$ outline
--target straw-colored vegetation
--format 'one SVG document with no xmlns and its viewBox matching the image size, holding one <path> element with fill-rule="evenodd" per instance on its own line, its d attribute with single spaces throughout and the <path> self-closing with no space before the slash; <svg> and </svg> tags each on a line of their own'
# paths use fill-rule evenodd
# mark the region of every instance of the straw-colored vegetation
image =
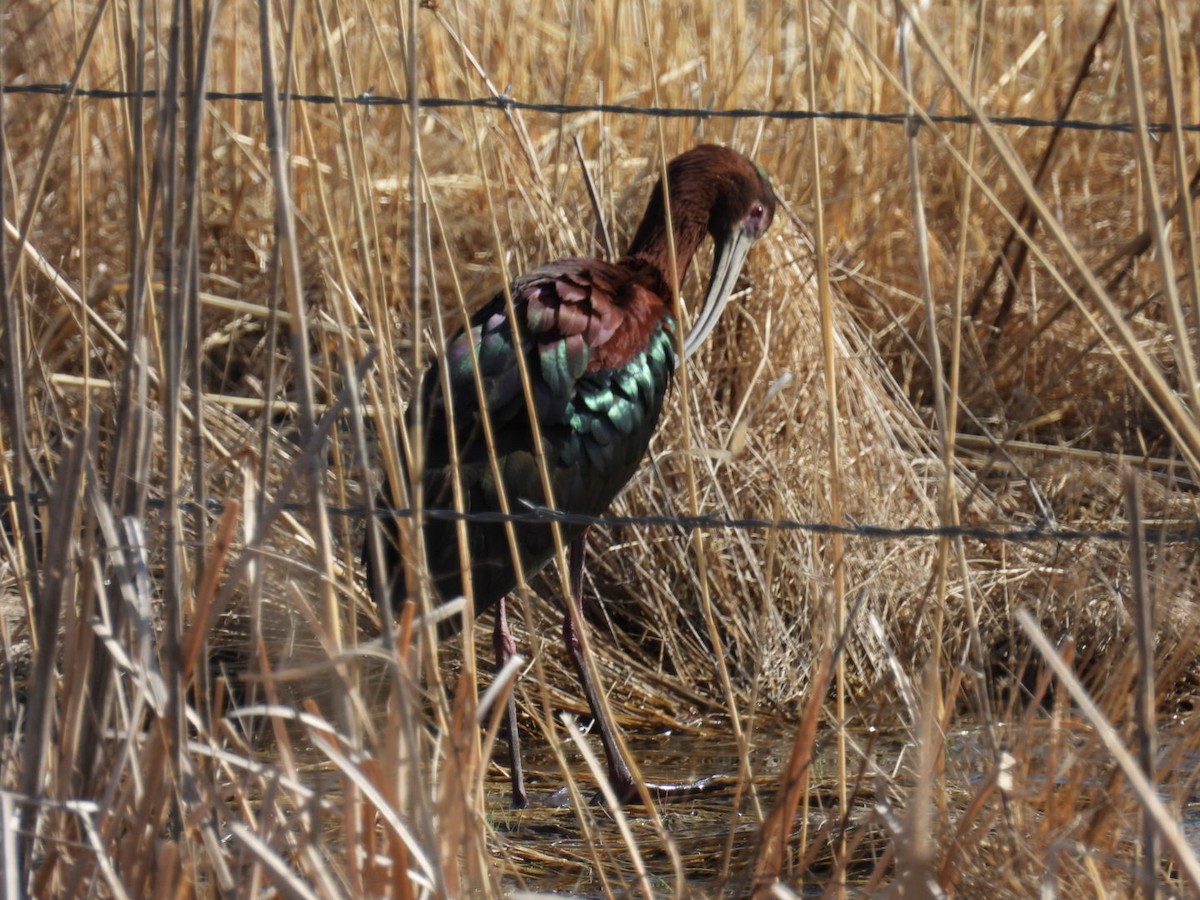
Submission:
<svg viewBox="0 0 1200 900">
<path fill-rule="evenodd" d="M 498 895 L 514 889 L 651 895 L 809 891 L 1002 897 L 1196 894 L 1196 543 L 1159 539 L 1194 527 L 1200 459 L 1196 194 L 1200 176 L 1200 74 L 1192 4 L 926 3 L 909 29 L 892 3 L 431 2 L 399 3 L 212 4 L 52 3 L 16 0 L 5 7 L 2 83 L 153 93 L 143 99 L 7 93 L 3 100 L 3 492 L 43 498 L 4 504 L 0 583 L 0 847 L 6 888 L 36 895 Z M 783 207 L 745 270 L 746 289 L 676 391 L 647 465 L 613 512 L 859 525 L 1148 532 L 1141 552 L 1126 539 L 861 536 L 806 530 L 614 526 L 593 533 L 587 579 L 594 651 L 637 763 L 653 777 L 725 774 L 720 792 L 648 808 L 509 811 L 492 710 L 478 705 L 492 679 L 487 628 L 440 646 L 410 618 L 380 621 L 362 575 L 363 504 L 391 466 L 413 375 L 470 307 L 525 267 L 560 255 L 602 253 L 601 226 L 586 189 L 585 162 L 616 245 L 626 239 L 662 160 L 704 139 L 742 148 L 770 171 Z M 557 643 L 559 576 L 550 572 L 518 606 L 529 667 L 517 683 L 537 794 L 570 782 L 585 800 L 596 781 L 559 713 L 585 710 Z M 426 107 L 413 126 L 410 106 L 192 98 L 196 90 L 261 93 L 265 43 L 278 89 L 304 95 L 405 97 L 410 61 L 421 97 L 856 114 L 856 118 L 656 118 L 631 112 Z M 1167 123 L 1149 136 L 1037 124 L 887 123 L 860 114 Z M 328 441 L 313 424 L 334 407 Z M 697 296 L 703 259 L 684 294 Z"/>
</svg>

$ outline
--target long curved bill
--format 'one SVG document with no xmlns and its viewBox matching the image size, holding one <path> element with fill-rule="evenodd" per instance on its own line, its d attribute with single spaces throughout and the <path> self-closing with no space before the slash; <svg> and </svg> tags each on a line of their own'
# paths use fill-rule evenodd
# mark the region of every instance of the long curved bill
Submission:
<svg viewBox="0 0 1200 900">
<path fill-rule="evenodd" d="M 755 237 L 735 227 L 715 249 L 711 277 L 702 307 L 684 341 L 684 359 L 689 358 L 702 344 L 715 327 L 729 299 Z"/>
</svg>

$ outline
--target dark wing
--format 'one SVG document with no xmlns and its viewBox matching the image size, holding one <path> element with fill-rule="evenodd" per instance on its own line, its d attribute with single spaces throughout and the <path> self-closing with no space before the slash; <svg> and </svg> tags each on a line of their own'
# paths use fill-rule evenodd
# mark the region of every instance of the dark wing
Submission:
<svg viewBox="0 0 1200 900">
<path fill-rule="evenodd" d="M 550 427 L 560 422 L 597 350 L 616 333 L 622 321 L 622 302 L 629 291 L 636 290 L 623 270 L 596 260 L 565 259 L 538 268 L 512 282 L 511 293 L 518 326 L 514 330 L 503 292 L 472 316 L 470 329 L 458 332 L 448 343 L 440 363 L 448 375 L 462 461 L 486 457 L 475 372 L 476 359 L 498 453 L 532 449 L 518 354 L 523 357 L 529 374 L 538 421 Z M 447 434 L 448 417 L 438 366 L 433 366 L 426 375 L 423 387 L 430 431 L 429 462 L 433 465 L 448 465 Z"/>
</svg>

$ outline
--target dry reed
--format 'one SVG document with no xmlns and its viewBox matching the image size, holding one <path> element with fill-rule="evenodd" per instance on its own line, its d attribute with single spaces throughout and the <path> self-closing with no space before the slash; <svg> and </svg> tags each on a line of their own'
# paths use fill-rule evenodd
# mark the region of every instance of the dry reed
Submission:
<svg viewBox="0 0 1200 900">
<path fill-rule="evenodd" d="M 591 544 L 588 580 L 592 649 L 638 765 L 651 775 L 724 774 L 716 795 L 623 811 L 590 806 L 589 747 L 559 713 L 584 709 L 556 644 L 558 575 L 540 575 L 518 605 L 529 668 L 490 695 L 515 689 L 529 726 L 534 792 L 568 784 L 575 809 L 510 812 L 492 749 L 500 703 L 479 703 L 494 676 L 474 633 L 440 646 L 422 608 L 380 619 L 362 573 L 363 517 L 328 512 L 360 506 L 404 457 L 400 425 L 415 371 L 502 276 L 555 256 L 599 253 L 628 233 L 663 158 L 705 139 L 744 148 L 772 174 L 783 209 L 746 269 L 747 289 L 675 394 L 646 465 L 613 512 L 908 526 L 1190 527 L 1200 463 L 1196 198 L 1200 184 L 1200 66 L 1190 5 L 976 3 L 688 4 L 410 2 L 395 4 L 8 4 L 0 76 L 6 90 L 41 83 L 131 92 L 120 98 L 6 92 L 2 110 L 4 382 L 0 577 L 0 848 L 8 893 L 105 895 L 496 896 L 506 892 L 960 896 L 1196 894 L 1196 544 L 869 538 L 777 529 L 602 528 Z M 361 95 L 400 97 L 429 97 L 912 114 L 912 128 L 857 118 L 654 118 L 633 114 L 348 103 Z M 203 91 L 263 91 L 343 97 L 336 103 L 198 100 Z M 1004 116 L 1135 124 L 1133 131 L 987 123 Z"/>
</svg>

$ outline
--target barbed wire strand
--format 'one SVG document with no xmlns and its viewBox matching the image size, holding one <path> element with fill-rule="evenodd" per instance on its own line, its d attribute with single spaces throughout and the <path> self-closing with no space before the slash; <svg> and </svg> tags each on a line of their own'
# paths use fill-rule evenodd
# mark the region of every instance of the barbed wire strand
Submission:
<svg viewBox="0 0 1200 900">
<path fill-rule="evenodd" d="M 484 524 L 546 524 L 557 522 L 561 524 L 618 528 L 623 527 L 759 531 L 771 530 L 800 531 L 818 535 L 840 535 L 876 540 L 902 540 L 940 538 L 957 538 L 1018 543 L 1129 542 L 1131 534 L 1128 528 L 1093 529 L 1057 526 L 1045 524 L 997 526 L 980 525 L 895 527 L 867 524 L 835 525 L 827 522 L 749 517 L 733 518 L 711 514 L 689 515 L 590 515 L 529 505 L 523 511 L 506 513 L 491 511 L 460 512 L 450 509 L 426 508 L 422 513 L 428 518 Z M 1149 525 L 1138 531 L 1144 541 L 1156 544 L 1200 544 L 1200 523 L 1179 522 Z M 407 508 L 326 505 L 325 510 L 330 516 L 363 519 L 369 516 L 411 518 L 414 510 Z M 221 515 L 225 505 L 215 499 L 202 507 L 211 515 Z M 308 503 L 297 502 L 282 505 L 281 511 L 303 512 L 311 508 Z M 181 512 L 194 512 L 201 506 L 189 500 L 178 503 Z M 34 493 L 29 498 L 36 507 L 48 505 L 48 497 Z M 15 503 L 19 498 L 12 494 L 0 494 L 0 506 Z M 166 504 L 161 499 L 151 498 L 146 503 L 151 508 L 160 509 Z"/>
<path fill-rule="evenodd" d="M 473 108 L 506 112 L 519 111 L 559 116 L 596 113 L 664 118 L 740 119 L 860 121 L 888 125 L 918 127 L 922 124 L 920 116 L 899 113 L 869 113 L 846 110 L 757 109 L 749 108 L 716 109 L 708 108 L 648 106 L 613 103 L 577 104 L 524 101 L 505 95 L 471 98 L 423 97 L 418 99 L 418 106 L 427 109 Z M 1131 121 L 1103 122 L 1081 119 L 1063 119 L 1022 116 L 995 116 L 987 120 L 994 125 L 1025 128 L 1055 128 L 1067 130 L 1118 133 L 1133 133 L 1135 126 Z M 340 97 L 336 95 L 280 92 L 280 101 L 327 105 L 340 104 L 373 107 L 410 106 L 411 100 L 403 96 L 380 95 L 367 91 L 353 97 Z M 156 92 L 93 88 L 75 90 L 72 97 L 105 100 L 147 99 L 156 97 Z M 3 84 L 3 94 L 63 96 L 69 92 L 66 84 L 38 83 L 25 85 Z M 262 102 L 263 93 L 254 91 L 233 92 L 207 91 L 204 96 L 206 101 Z M 927 117 L 936 124 L 975 125 L 975 119 L 967 114 L 931 114 Z M 1172 124 L 1164 122 L 1151 122 L 1145 127 L 1153 135 L 1172 132 Z M 1184 133 L 1200 133 L 1200 124 L 1184 124 L 1179 127 Z"/>
</svg>

